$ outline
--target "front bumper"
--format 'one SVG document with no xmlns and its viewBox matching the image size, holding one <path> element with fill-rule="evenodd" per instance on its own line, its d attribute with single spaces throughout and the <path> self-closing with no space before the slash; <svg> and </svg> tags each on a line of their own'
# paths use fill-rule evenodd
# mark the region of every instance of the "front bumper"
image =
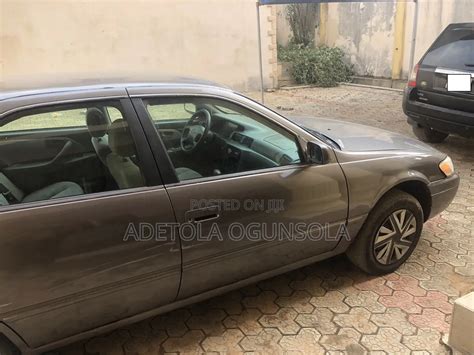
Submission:
<svg viewBox="0 0 474 355">
<path fill-rule="evenodd" d="M 432 202 L 431 207 L 431 212 L 429 218 L 432 218 L 440 213 L 446 209 L 451 203 L 456 195 L 459 187 L 460 179 L 458 175 L 454 174 L 453 176 L 440 180 L 433 182 L 428 185 L 431 195 Z"/>
</svg>

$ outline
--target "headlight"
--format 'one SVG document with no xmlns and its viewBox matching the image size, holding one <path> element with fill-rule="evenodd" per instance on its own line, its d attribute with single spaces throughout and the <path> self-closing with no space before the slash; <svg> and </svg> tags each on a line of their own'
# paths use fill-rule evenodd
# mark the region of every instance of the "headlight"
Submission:
<svg viewBox="0 0 474 355">
<path fill-rule="evenodd" d="M 448 155 L 441 163 L 440 161 L 439 167 L 442 172 L 448 177 L 452 176 L 454 173 L 454 166 L 451 158 Z"/>
</svg>

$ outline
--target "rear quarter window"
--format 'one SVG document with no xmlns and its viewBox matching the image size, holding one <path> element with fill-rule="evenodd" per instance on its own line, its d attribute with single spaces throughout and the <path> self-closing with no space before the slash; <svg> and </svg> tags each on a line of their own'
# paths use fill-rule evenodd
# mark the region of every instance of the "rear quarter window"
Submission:
<svg viewBox="0 0 474 355">
<path fill-rule="evenodd" d="M 469 25 L 450 25 L 440 36 L 429 49 L 422 62 L 423 65 L 435 67 L 441 67 L 450 69 L 474 71 L 474 24 Z"/>
</svg>

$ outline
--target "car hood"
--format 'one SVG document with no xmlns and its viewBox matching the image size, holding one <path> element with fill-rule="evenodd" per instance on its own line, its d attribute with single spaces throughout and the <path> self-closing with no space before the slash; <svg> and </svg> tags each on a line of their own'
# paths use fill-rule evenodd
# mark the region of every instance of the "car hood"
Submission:
<svg viewBox="0 0 474 355">
<path fill-rule="evenodd" d="M 396 150 L 430 152 L 436 151 L 433 148 L 417 140 L 395 133 L 365 125 L 324 118 L 315 118 L 310 120 L 312 128 L 306 128 L 309 130 L 318 132 L 328 137 L 339 145 L 342 150 L 353 151 L 368 151 L 391 150 Z"/>
</svg>

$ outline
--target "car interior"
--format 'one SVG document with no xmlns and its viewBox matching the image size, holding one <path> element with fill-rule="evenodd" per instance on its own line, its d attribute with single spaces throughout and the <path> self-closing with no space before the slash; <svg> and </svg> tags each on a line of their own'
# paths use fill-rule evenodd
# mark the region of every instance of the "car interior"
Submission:
<svg viewBox="0 0 474 355">
<path fill-rule="evenodd" d="M 299 147 L 294 137 L 285 130 L 276 125 L 269 122 L 249 110 L 231 103 L 219 100 L 199 98 L 186 98 L 186 99 L 154 100 L 146 100 L 144 104 L 153 120 L 177 173 L 179 180 L 185 180 L 191 178 L 215 176 L 270 168 L 299 163 L 301 161 Z"/>
<path fill-rule="evenodd" d="M 39 201 L 72 196 L 144 186 L 144 181 L 135 150 L 135 146 L 126 122 L 122 117 L 120 107 L 108 104 L 89 107 L 63 109 L 55 111 L 36 111 L 10 118 L 0 126 L 0 206 Z"/>
<path fill-rule="evenodd" d="M 47 200 L 93 193 L 140 187 L 145 185 L 132 136 L 118 104 L 108 103 L 87 107 L 59 108 L 53 111 L 45 109 L 37 110 L 9 118 L 0 125 L 0 206 Z M 278 126 L 267 122 L 256 114 L 230 103 L 195 98 L 187 101 L 176 101 L 168 102 L 146 101 L 145 104 L 165 145 L 179 181 L 257 170 L 299 163 L 300 153 L 295 138 Z"/>
</svg>

